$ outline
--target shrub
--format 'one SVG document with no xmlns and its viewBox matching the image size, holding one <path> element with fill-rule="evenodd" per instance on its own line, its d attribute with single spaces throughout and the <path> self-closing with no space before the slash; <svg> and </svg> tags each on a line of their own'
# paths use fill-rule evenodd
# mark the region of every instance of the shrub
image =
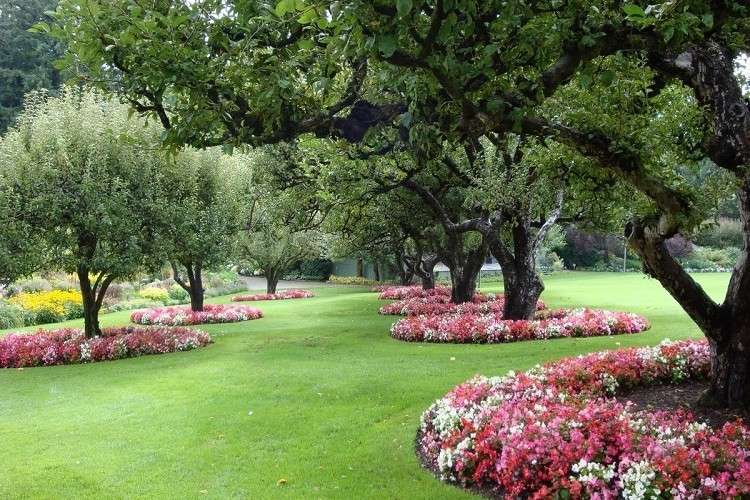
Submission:
<svg viewBox="0 0 750 500">
<path fill-rule="evenodd" d="M 54 287 L 52 285 L 49 281 L 43 278 L 30 278 L 32 279 L 22 280 L 15 283 L 16 288 L 21 292 L 25 292 L 29 293 L 49 291 L 53 290 Z"/>
<path fill-rule="evenodd" d="M 205 305 L 203 311 L 192 311 L 189 307 L 181 306 L 164 307 L 134 311 L 131 315 L 131 321 L 138 324 L 172 326 L 235 322 L 258 319 L 263 316 L 261 311 L 251 307 L 239 305 Z"/>
<path fill-rule="evenodd" d="M 189 296 L 188 292 L 179 285 L 175 283 L 176 284 L 172 284 L 168 291 L 169 298 L 177 302 L 183 302 L 187 300 Z"/>
<path fill-rule="evenodd" d="M 9 303 L 6 301 L 0 301 L 0 329 L 17 328 L 25 326 L 25 317 L 23 309 L 16 305 Z"/>
<path fill-rule="evenodd" d="M 58 322 L 67 319 L 79 318 L 83 316 L 82 299 L 79 291 L 72 290 L 56 290 L 41 292 L 22 292 L 10 298 L 9 302 L 23 309 L 25 316 L 25 321 L 27 325 L 50 323 Z"/>
<path fill-rule="evenodd" d="M 166 303 L 170 298 L 170 294 L 166 289 L 160 288 L 154 286 L 150 286 L 140 290 L 138 293 L 139 297 L 156 302 Z"/>
<path fill-rule="evenodd" d="M 277 300 L 292 299 L 309 298 L 313 297 L 313 293 L 307 290 L 295 289 L 288 289 L 272 294 L 264 294 L 242 295 L 232 297 L 231 300 L 236 302 L 245 301 L 254 301 Z"/>
<path fill-rule="evenodd" d="M 421 342 L 454 343 L 501 343 L 530 340 L 538 340 L 563 337 L 587 337 L 638 333 L 648 329 L 650 325 L 646 319 L 637 314 L 586 309 L 561 310 L 542 312 L 539 320 L 503 320 L 501 314 L 484 314 L 471 312 L 430 316 L 411 316 L 396 322 L 391 328 L 391 336 L 399 340 Z"/>
<path fill-rule="evenodd" d="M 0 338 L 0 368 L 13 368 L 103 361 L 137 356 L 190 350 L 207 345 L 212 342 L 210 335 L 200 331 L 186 328 L 119 327 L 103 329 L 101 337 L 87 339 L 82 330 L 69 328 L 54 330 L 40 330 L 35 333 L 14 333 Z"/>
<path fill-rule="evenodd" d="M 636 411 L 610 397 L 621 391 L 640 386 L 706 379 L 710 370 L 710 351 L 706 341 L 682 341 L 653 347 L 624 349 L 569 358 L 522 373 L 493 378 L 477 377 L 457 387 L 433 404 L 423 415 L 416 446 L 426 463 L 445 480 L 467 485 L 476 485 L 507 498 L 743 498 L 750 493 L 750 430 L 738 422 L 726 424 L 717 431 L 697 421 L 686 411 L 662 412 Z"/>
<path fill-rule="evenodd" d="M 695 244 L 704 247 L 715 247 L 719 248 L 734 247 L 741 248 L 743 244 L 743 233 L 741 221 L 735 219 L 723 218 L 716 224 L 705 225 L 694 237 Z"/>
</svg>

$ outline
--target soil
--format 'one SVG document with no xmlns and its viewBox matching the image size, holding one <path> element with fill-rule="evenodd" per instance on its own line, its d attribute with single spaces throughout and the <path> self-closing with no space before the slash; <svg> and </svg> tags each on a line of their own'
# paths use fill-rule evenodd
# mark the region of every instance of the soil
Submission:
<svg viewBox="0 0 750 500">
<path fill-rule="evenodd" d="M 664 411 L 683 409 L 690 411 L 697 420 L 706 423 L 714 428 L 720 428 L 724 423 L 741 419 L 750 423 L 750 415 L 732 410 L 701 407 L 696 404 L 702 393 L 709 387 L 709 383 L 705 381 L 690 381 L 678 384 L 664 385 L 652 385 L 638 388 L 626 394 L 620 395 L 616 399 L 621 402 L 631 401 L 636 404 L 635 410 Z"/>
</svg>

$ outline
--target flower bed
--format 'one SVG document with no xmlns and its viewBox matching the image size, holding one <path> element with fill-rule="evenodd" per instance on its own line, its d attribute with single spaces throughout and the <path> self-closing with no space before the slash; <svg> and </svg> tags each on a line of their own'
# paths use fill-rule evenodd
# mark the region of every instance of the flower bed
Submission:
<svg viewBox="0 0 750 500">
<path fill-rule="evenodd" d="M 585 309 L 560 309 L 546 313 L 543 319 L 531 320 L 503 320 L 501 314 L 477 314 L 472 312 L 429 316 L 411 316 L 396 322 L 391 328 L 391 334 L 393 338 L 406 341 L 454 343 L 498 343 L 566 337 L 586 337 L 636 333 L 647 330 L 650 326 L 646 319 L 638 315 L 630 313 Z"/>
<path fill-rule="evenodd" d="M 81 329 L 67 328 L 52 330 L 40 330 L 34 333 L 12 333 L 0 339 L 0 368 L 16 368 L 36 366 L 68 364 L 102 361 L 147 355 L 191 350 L 208 345 L 212 340 L 208 334 L 200 331 L 186 328 L 142 327 L 104 328 L 101 337 L 87 338 Z"/>
<path fill-rule="evenodd" d="M 709 347 L 705 341 L 662 342 L 658 347 L 625 349 L 570 358 L 519 374 L 510 373 L 502 378 L 477 377 L 457 387 L 423 413 L 417 444 L 418 452 L 426 465 L 446 480 L 513 498 L 734 498 L 750 494 L 750 430 L 739 422 L 730 422 L 715 430 L 697 421 L 686 411 L 666 412 L 635 411 L 631 405 L 620 403 L 610 396 L 628 389 L 651 384 L 707 379 L 710 368 Z"/>
<path fill-rule="evenodd" d="M 237 322 L 261 318 L 263 314 L 260 310 L 248 306 L 238 305 L 205 305 L 203 311 L 192 311 L 189 306 L 175 306 L 138 310 L 131 313 L 131 322 L 147 325 L 151 324 L 167 326 L 195 325 L 200 324 Z"/>
<path fill-rule="evenodd" d="M 289 289 L 287 290 L 283 290 L 279 292 L 270 294 L 264 294 L 242 295 L 234 296 L 230 299 L 235 302 L 246 301 L 254 301 L 277 300 L 291 299 L 310 298 L 314 296 L 312 292 L 306 290 L 296 289 Z"/>
<path fill-rule="evenodd" d="M 380 308 L 379 313 L 385 315 L 430 316 L 454 313 L 463 314 L 486 314 L 490 313 L 503 315 L 505 300 L 503 295 L 476 293 L 471 302 L 460 304 L 455 304 L 450 301 L 450 295 L 442 295 L 438 294 L 425 297 L 418 297 L 399 300 Z M 543 310 L 547 307 L 540 299 L 537 303 L 537 310 Z"/>
<path fill-rule="evenodd" d="M 380 292 L 379 299 L 386 300 L 396 300 L 420 298 L 424 298 L 437 296 L 441 296 L 450 298 L 451 290 L 449 287 L 441 286 L 437 286 L 433 289 L 426 290 L 419 286 L 386 286 L 384 287 L 377 287 L 372 290 Z"/>
</svg>

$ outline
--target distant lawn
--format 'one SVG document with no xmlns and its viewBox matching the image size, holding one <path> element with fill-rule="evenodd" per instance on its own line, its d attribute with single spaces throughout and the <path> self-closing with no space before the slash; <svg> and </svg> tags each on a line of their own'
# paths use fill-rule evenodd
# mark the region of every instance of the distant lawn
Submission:
<svg viewBox="0 0 750 500">
<path fill-rule="evenodd" d="M 124 498 L 128 497 L 201 498 L 473 498 L 454 488 L 442 484 L 419 467 L 412 446 L 421 411 L 452 387 L 477 373 L 496 375 L 560 357 L 629 345 L 652 345 L 667 337 L 673 339 L 699 336 L 698 330 L 658 283 L 639 274 L 587 273 L 575 272 L 547 277 L 543 298 L 550 307 L 585 306 L 638 312 L 654 324 L 650 332 L 629 336 L 553 340 L 494 345 L 423 345 L 392 340 L 387 330 L 396 317 L 380 317 L 376 310 L 383 303 L 365 288 L 316 288 L 317 298 L 257 303 L 267 317 L 250 322 L 202 327 L 215 336 L 215 344 L 197 351 L 93 364 L 0 371 L 0 441 L 3 453 L 0 468 L 0 498 Z M 729 274 L 701 274 L 697 278 L 717 300 L 723 296 Z M 128 323 L 128 312 L 103 315 L 103 326 Z M 494 282 L 487 290 L 498 291 L 502 287 Z M 208 302 L 228 302 L 228 296 Z"/>
</svg>

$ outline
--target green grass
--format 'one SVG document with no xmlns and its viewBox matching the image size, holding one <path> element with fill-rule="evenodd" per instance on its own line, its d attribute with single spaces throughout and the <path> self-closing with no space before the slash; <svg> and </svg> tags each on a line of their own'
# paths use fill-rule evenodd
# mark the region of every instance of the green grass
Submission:
<svg viewBox="0 0 750 500">
<path fill-rule="evenodd" d="M 203 327 L 215 336 L 215 344 L 197 351 L 94 364 L 0 371 L 0 498 L 121 498 L 134 497 L 219 498 L 471 498 L 458 490 L 442 484 L 420 468 L 413 452 L 413 440 L 422 410 L 452 387 L 477 373 L 492 375 L 528 368 L 536 363 L 585 352 L 631 345 L 652 345 L 667 337 L 674 339 L 699 336 L 699 331 L 656 282 L 635 274 L 569 273 L 547 277 L 544 299 L 551 307 L 584 305 L 642 313 L 652 321 L 653 329 L 644 334 L 606 338 L 568 339 L 498 345 L 422 345 L 392 341 L 387 331 L 394 318 L 378 316 L 376 295 L 357 288 L 321 288 L 313 299 L 258 303 L 267 317 L 257 321 Z M 728 280 L 726 273 L 697 277 L 710 293 L 720 299 Z M 104 326 L 127 323 L 128 312 L 102 316 Z M 487 289 L 500 290 L 497 283 Z"/>
</svg>

